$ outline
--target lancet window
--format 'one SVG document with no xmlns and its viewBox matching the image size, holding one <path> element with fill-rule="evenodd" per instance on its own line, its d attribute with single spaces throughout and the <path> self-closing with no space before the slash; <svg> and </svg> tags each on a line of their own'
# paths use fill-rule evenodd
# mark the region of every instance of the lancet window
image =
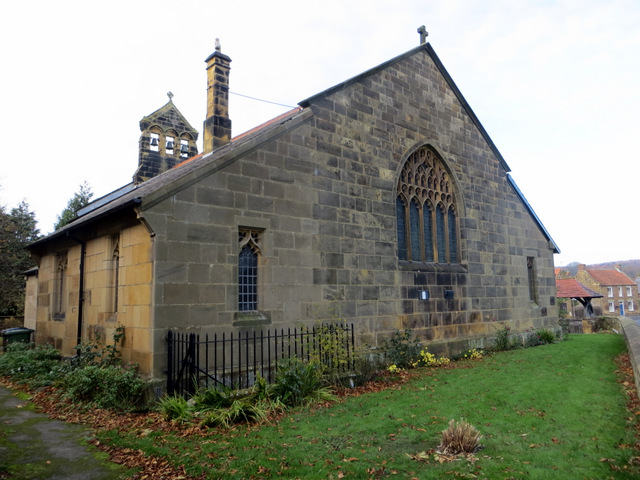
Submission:
<svg viewBox="0 0 640 480">
<path fill-rule="evenodd" d="M 241 229 L 239 233 L 238 277 L 238 311 L 254 311 L 258 310 L 258 272 L 259 258 L 261 251 L 259 243 L 260 239 L 258 231 Z"/>
</svg>

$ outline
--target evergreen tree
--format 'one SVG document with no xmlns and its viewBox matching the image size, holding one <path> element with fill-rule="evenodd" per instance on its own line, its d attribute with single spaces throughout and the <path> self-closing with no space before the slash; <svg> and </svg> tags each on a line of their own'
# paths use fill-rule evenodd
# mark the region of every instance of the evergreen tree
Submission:
<svg viewBox="0 0 640 480">
<path fill-rule="evenodd" d="M 79 186 L 79 191 L 75 193 L 73 197 L 69 201 L 66 208 L 57 216 L 57 221 L 54 227 L 54 231 L 74 221 L 77 217 L 77 211 L 88 204 L 93 196 L 94 195 L 89 185 L 85 182 Z"/>
<path fill-rule="evenodd" d="M 39 235 L 35 214 L 29 211 L 29 205 L 24 201 L 7 213 L 4 206 L 0 206 L 0 315 L 21 316 L 24 311 L 24 297 L 25 287 L 24 272 L 35 265 L 25 247 L 37 239 Z"/>
</svg>

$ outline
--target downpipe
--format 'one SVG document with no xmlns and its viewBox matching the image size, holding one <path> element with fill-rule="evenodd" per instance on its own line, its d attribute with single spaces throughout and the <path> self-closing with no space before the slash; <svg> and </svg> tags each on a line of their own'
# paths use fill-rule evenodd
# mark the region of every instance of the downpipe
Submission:
<svg viewBox="0 0 640 480">
<path fill-rule="evenodd" d="M 79 345 L 82 341 L 83 317 L 84 291 L 84 268 L 86 253 L 86 242 L 80 240 L 67 232 L 66 236 L 77 243 L 81 246 L 79 283 L 78 317 L 77 326 L 77 340 L 76 345 Z M 80 352 L 78 350 L 75 356 L 78 356 Z"/>
</svg>

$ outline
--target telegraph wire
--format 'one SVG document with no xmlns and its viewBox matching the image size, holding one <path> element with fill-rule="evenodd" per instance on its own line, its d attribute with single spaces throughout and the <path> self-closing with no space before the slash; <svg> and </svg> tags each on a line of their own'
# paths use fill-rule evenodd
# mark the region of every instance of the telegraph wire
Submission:
<svg viewBox="0 0 640 480">
<path fill-rule="evenodd" d="M 261 99 L 242 94 L 230 91 L 228 92 L 234 95 L 239 96 L 253 100 L 271 104 L 285 107 L 290 108 L 296 108 L 296 106 L 293 106 L 279 103 Z"/>
</svg>

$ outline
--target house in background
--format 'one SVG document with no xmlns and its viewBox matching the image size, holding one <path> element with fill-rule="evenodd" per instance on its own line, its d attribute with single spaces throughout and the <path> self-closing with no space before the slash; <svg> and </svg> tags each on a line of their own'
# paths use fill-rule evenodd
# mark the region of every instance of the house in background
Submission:
<svg viewBox="0 0 640 480">
<path fill-rule="evenodd" d="M 510 169 L 429 43 L 423 44 L 299 103 L 299 107 L 233 139 L 228 108 L 230 59 L 217 48 L 206 61 L 208 84 L 203 153 L 195 154 L 196 133 L 171 102 L 141 121 L 140 154 L 134 181 L 82 209 L 77 220 L 31 245 L 30 250 L 38 262 L 37 288 L 29 289 L 38 343 L 50 342 L 69 356 L 78 341 L 109 336 L 118 323 L 125 327 L 123 359 L 139 363 L 142 374 L 162 378 L 167 360 L 165 339 L 169 330 L 212 333 L 313 324 L 336 316 L 354 323 L 358 341 L 376 346 L 397 329 L 410 328 L 433 349 L 450 353 L 483 345 L 484 339 L 494 336 L 496 321 L 509 322 L 514 331 L 557 325 L 553 254 L 559 250 L 510 176 Z"/>
<path fill-rule="evenodd" d="M 567 317 L 569 322 L 567 326 L 570 333 L 591 333 L 593 330 L 593 316 L 602 314 L 600 307 L 594 308 L 592 303 L 594 299 L 600 299 L 602 295 L 580 283 L 579 281 L 573 278 L 560 278 L 556 277 L 556 281 L 558 304 L 562 316 Z"/>
<path fill-rule="evenodd" d="M 602 298 L 597 299 L 593 302 L 600 307 L 603 314 L 624 315 L 638 311 L 638 285 L 624 273 L 617 269 L 588 269 L 586 265 L 580 264 L 575 279 L 601 294 Z"/>
</svg>

